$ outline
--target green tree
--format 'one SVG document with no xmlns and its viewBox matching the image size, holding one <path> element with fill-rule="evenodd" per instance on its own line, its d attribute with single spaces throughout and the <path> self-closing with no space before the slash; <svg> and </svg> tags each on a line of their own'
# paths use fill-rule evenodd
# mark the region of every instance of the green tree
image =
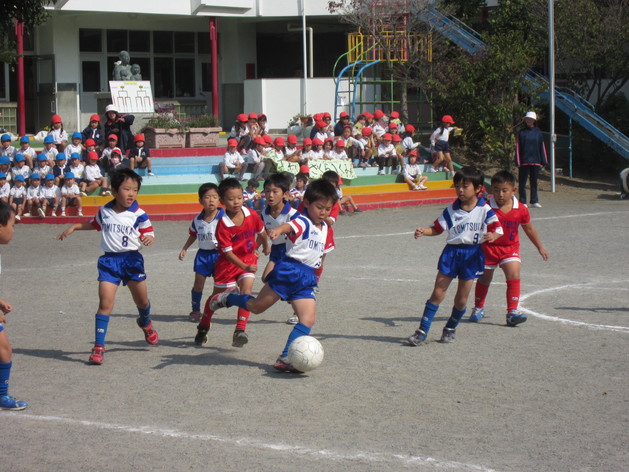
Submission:
<svg viewBox="0 0 629 472">
<path fill-rule="evenodd" d="M 15 42 L 9 39 L 13 34 L 15 26 L 14 22 L 16 19 L 23 24 L 27 31 L 31 31 L 36 26 L 44 23 L 48 17 L 48 13 L 43 6 L 56 3 L 56 0 L 0 0 L 0 11 L 3 13 L 0 16 L 0 58 L 3 62 L 12 63 L 17 59 Z"/>
</svg>

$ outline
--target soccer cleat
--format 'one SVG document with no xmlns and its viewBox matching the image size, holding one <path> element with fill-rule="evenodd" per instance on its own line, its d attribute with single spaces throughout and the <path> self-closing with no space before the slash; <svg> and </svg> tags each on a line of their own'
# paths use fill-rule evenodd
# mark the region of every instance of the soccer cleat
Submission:
<svg viewBox="0 0 629 472">
<path fill-rule="evenodd" d="M 153 345 L 158 344 L 159 338 L 158 333 L 154 330 L 152 324 L 151 320 L 148 325 L 144 327 L 140 325 L 140 318 L 137 318 L 136 322 L 141 329 L 144 333 L 145 339 L 148 344 Z"/>
<path fill-rule="evenodd" d="M 197 333 L 194 340 L 195 344 L 199 346 L 205 345 L 208 341 L 208 333 L 211 327 L 211 325 L 206 327 L 203 327 L 199 325 L 197 328 Z"/>
<path fill-rule="evenodd" d="M 412 346 L 416 346 L 426 341 L 427 335 L 423 330 L 419 329 L 408 338 L 407 339 L 408 344 Z"/>
<path fill-rule="evenodd" d="M 195 323 L 199 322 L 201 317 L 201 313 L 198 311 L 191 311 L 189 314 L 189 321 L 191 322 L 195 322 Z"/>
<path fill-rule="evenodd" d="M 527 315 L 516 311 L 510 311 L 506 316 L 506 324 L 509 326 L 516 326 L 527 321 Z"/>
<path fill-rule="evenodd" d="M 482 308 L 474 307 L 470 316 L 469 321 L 472 322 L 478 322 L 483 318 L 485 314 L 484 312 L 484 308 Z"/>
<path fill-rule="evenodd" d="M 245 331 L 240 330 L 236 330 L 233 335 L 233 339 L 232 346 L 237 347 L 242 347 L 246 344 L 248 343 L 248 336 Z"/>
<path fill-rule="evenodd" d="M 44 209 L 40 207 L 37 211 L 40 217 L 42 217 L 42 218 L 46 216 L 46 213 Z"/>
<path fill-rule="evenodd" d="M 280 372 L 293 373 L 303 373 L 295 368 L 288 362 L 288 358 L 279 356 L 273 366 L 274 369 Z"/>
<path fill-rule="evenodd" d="M 93 348 L 91 354 L 89 358 L 88 363 L 94 365 L 101 365 L 103 362 L 103 356 L 105 352 L 105 348 L 103 346 L 96 344 Z"/>
<path fill-rule="evenodd" d="M 287 319 L 286 324 L 293 325 L 295 325 L 299 323 L 299 319 L 294 313 L 292 316 Z"/>
<path fill-rule="evenodd" d="M 440 340 L 441 343 L 449 343 L 454 342 L 455 338 L 455 329 L 453 328 L 449 328 L 445 327 L 443 330 L 441 339 Z"/>
<path fill-rule="evenodd" d="M 0 397 L 0 409 L 17 411 L 24 410 L 28 405 L 26 402 L 17 400 L 13 397 L 9 395 L 5 395 Z"/>
<path fill-rule="evenodd" d="M 227 297 L 231 294 L 238 294 L 239 290 L 236 286 L 225 291 L 215 295 L 211 298 L 210 303 L 210 310 L 215 311 L 218 309 L 227 307 Z"/>
</svg>

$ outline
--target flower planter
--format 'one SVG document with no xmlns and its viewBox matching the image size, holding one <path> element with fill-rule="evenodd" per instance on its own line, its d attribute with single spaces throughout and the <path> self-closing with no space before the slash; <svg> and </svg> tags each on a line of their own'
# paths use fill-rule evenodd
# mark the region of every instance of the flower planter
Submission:
<svg viewBox="0 0 629 472">
<path fill-rule="evenodd" d="M 219 139 L 219 134 L 222 128 L 218 127 L 211 127 L 209 128 L 189 128 L 186 138 L 186 147 L 190 148 L 199 147 L 217 147 Z"/>
<path fill-rule="evenodd" d="M 186 133 L 176 128 L 167 129 L 161 128 L 147 128 L 144 132 L 146 143 L 149 148 L 157 149 L 164 148 L 183 148 L 186 143 Z"/>
</svg>

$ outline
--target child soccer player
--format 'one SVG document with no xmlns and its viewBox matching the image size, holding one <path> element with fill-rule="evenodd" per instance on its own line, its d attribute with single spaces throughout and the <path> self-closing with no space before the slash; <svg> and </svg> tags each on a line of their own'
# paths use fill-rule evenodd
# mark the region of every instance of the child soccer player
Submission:
<svg viewBox="0 0 629 472">
<path fill-rule="evenodd" d="M 300 322 L 294 326 L 283 350 L 274 365 L 275 369 L 282 372 L 300 372 L 288 363 L 287 355 L 290 344 L 300 336 L 309 335 L 315 322 L 316 310 L 316 299 L 314 291 L 317 281 L 315 270 L 320 265 L 323 254 L 332 248 L 332 229 L 324 222 L 337 200 L 336 188 L 325 180 L 317 180 L 309 185 L 304 197 L 304 215 L 268 231 L 269 236 L 273 241 L 287 234 L 287 247 L 285 256 L 280 259 L 265 280 L 265 284 L 257 297 L 246 294 L 236 294 L 234 289 L 213 296 L 209 306 L 214 310 L 224 307 L 237 306 L 257 314 L 264 312 L 280 299 L 290 302 Z"/>
<path fill-rule="evenodd" d="M 481 243 L 485 241 L 492 242 L 504 234 L 499 220 L 484 199 L 477 196 L 483 184 L 484 174 L 475 167 L 469 166 L 461 169 L 454 175 L 454 183 L 458 198 L 453 204 L 447 207 L 431 227 L 417 228 L 414 234 L 415 239 L 425 236 L 434 236 L 447 231 L 446 246 L 441 254 L 438 265 L 438 271 L 433 291 L 425 306 L 419 329 L 406 340 L 413 347 L 425 342 L 432 322 L 452 280 L 458 277 L 459 281 L 451 316 L 443 330 L 441 342 L 446 343 L 454 341 L 456 328 L 464 314 L 468 296 L 475 278 L 483 275 L 484 259 Z"/>
<path fill-rule="evenodd" d="M 82 200 L 79 188 L 76 183 L 75 176 L 72 172 L 67 172 L 64 176 L 64 183 L 61 189 L 61 216 L 66 216 L 66 206 L 77 206 L 78 210 L 78 216 L 83 216 L 82 209 Z"/>
<path fill-rule="evenodd" d="M 228 289 L 240 289 L 240 293 L 250 294 L 252 290 L 258 261 L 257 248 L 261 243 L 264 251 L 268 255 L 267 241 L 263 224 L 257 213 L 250 211 L 244 204 L 242 187 L 236 178 L 226 178 L 218 186 L 220 201 L 225 208 L 225 214 L 218 222 L 215 234 L 220 254 L 216 262 L 214 273 L 214 290 L 211 297 Z M 240 307 L 231 346 L 242 347 L 249 341 L 245 332 L 250 312 Z M 197 329 L 197 333 L 194 341 L 196 345 L 206 344 L 214 310 L 210 308 L 211 296 L 206 303 L 203 315 Z"/>
<path fill-rule="evenodd" d="M 179 255 L 179 260 L 183 261 L 188 249 L 194 242 L 198 240 L 199 249 L 196 255 L 193 268 L 195 275 L 194 283 L 191 292 L 191 298 L 192 310 L 189 315 L 189 321 L 198 322 L 201 316 L 200 308 L 206 277 L 213 277 L 215 264 L 219 255 L 215 233 L 218 222 L 225 214 L 224 210 L 218 206 L 219 202 L 218 185 L 211 183 L 205 183 L 198 189 L 199 201 L 203 209 L 192 222 L 189 228 L 189 236 Z"/>
<path fill-rule="evenodd" d="M 549 256 L 541 241 L 536 229 L 531 221 L 527 206 L 519 201 L 515 196 L 517 189 L 516 180 L 513 174 L 507 171 L 500 171 L 492 177 L 491 182 L 493 196 L 489 199 L 489 204 L 496 214 L 504 231 L 505 235 L 497 240 L 492 244 L 481 244 L 485 257 L 485 271 L 483 276 L 477 281 L 475 289 L 475 306 L 470 317 L 470 321 L 477 322 L 483 318 L 485 301 L 493 277 L 494 271 L 497 267 L 501 267 L 505 275 L 507 288 L 506 292 L 507 308 L 506 322 L 508 326 L 515 326 L 527 320 L 527 314 L 517 312 L 520 295 L 520 270 L 521 266 L 519 233 L 517 228 L 521 226 L 527 236 L 537 249 L 544 261 L 548 260 Z"/>
<path fill-rule="evenodd" d="M 73 224 L 56 237 L 61 241 L 77 230 L 97 230 L 101 232 L 101 249 L 106 253 L 98 259 L 99 285 L 99 306 L 95 318 L 95 343 L 88 362 L 94 365 L 102 364 L 105 351 L 105 339 L 110 316 L 114 306 L 115 296 L 121 282 L 128 286 L 139 313 L 137 324 L 143 331 L 147 344 L 156 345 L 159 339 L 158 333 L 153 328 L 150 313 L 151 306 L 148 296 L 143 256 L 139 252 L 142 246 L 150 246 L 154 241 L 154 231 L 148 216 L 139 206 L 136 199 L 141 186 L 142 178 L 130 169 L 125 168 L 112 174 L 112 185 L 114 200 L 102 206 L 94 218 L 88 222 Z"/>
<path fill-rule="evenodd" d="M 4 300 L 0 299 L 0 409 L 9 410 L 24 410 L 27 406 L 26 402 L 17 400 L 8 394 L 9 381 L 12 364 L 11 360 L 12 350 L 4 325 L 6 321 L 5 315 L 12 311 L 12 306 Z M 15 215 L 14 211 L 8 203 L 0 200 L 0 244 L 8 244 L 12 238 L 14 231 Z"/>
</svg>

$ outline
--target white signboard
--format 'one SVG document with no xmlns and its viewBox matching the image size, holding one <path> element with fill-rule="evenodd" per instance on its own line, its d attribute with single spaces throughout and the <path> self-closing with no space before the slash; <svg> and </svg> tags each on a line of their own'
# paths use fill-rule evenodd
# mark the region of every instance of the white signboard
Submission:
<svg viewBox="0 0 629 472">
<path fill-rule="evenodd" d="M 154 104 L 152 90 L 150 81 L 109 81 L 112 102 L 117 108 L 120 113 L 154 113 Z"/>
</svg>

